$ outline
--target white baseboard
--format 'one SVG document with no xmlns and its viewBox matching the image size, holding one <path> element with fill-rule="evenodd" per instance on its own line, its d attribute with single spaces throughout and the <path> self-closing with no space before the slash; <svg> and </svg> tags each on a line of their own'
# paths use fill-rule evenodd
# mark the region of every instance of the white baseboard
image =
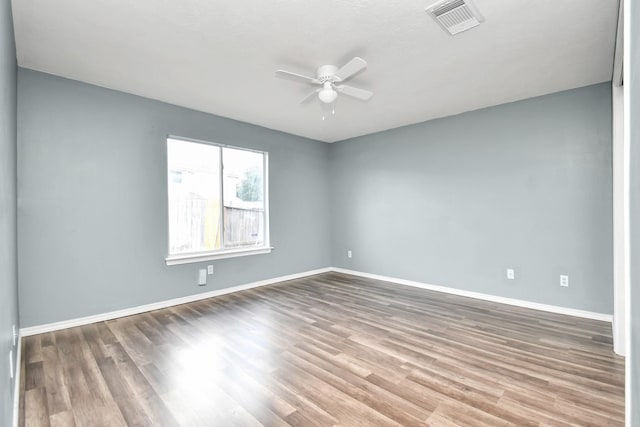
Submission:
<svg viewBox="0 0 640 427">
<path fill-rule="evenodd" d="M 613 316 L 612 325 L 613 347 L 616 354 L 620 356 L 626 357 L 626 342 L 624 334 L 625 326 L 616 321 L 616 315 Z"/>
<path fill-rule="evenodd" d="M 129 308 L 100 314 L 29 327 L 20 329 L 21 336 L 28 336 L 99 322 L 142 313 L 196 301 L 241 291 L 286 281 L 324 273 L 331 271 L 331 268 L 323 268 L 321 269 L 313 270 L 254 282 L 246 284 L 187 296 Z"/>
<path fill-rule="evenodd" d="M 22 338 L 22 334 L 18 333 L 17 349 L 16 354 L 16 361 L 14 383 L 13 410 L 13 427 L 17 427 L 19 423 L 19 404 L 20 392 L 21 370 L 21 358 Z"/>
<path fill-rule="evenodd" d="M 332 271 L 357 276 L 390 282 L 403 285 L 468 297 L 526 308 L 591 319 L 609 322 L 613 321 L 613 315 L 562 307 L 468 291 L 442 286 L 351 270 L 341 268 L 329 267 L 264 280 L 217 290 L 158 302 L 100 314 L 24 328 L 20 329 L 20 337 L 28 336 L 109 320 L 196 301 L 277 283 Z"/>
<path fill-rule="evenodd" d="M 609 322 L 613 322 L 613 316 L 609 314 L 600 313 L 556 306 L 503 297 L 463 290 L 442 286 L 391 277 L 351 270 L 340 268 L 331 268 L 331 271 L 394 283 L 409 286 L 440 292 L 505 304 L 526 308 L 561 314 L 602 321 Z"/>
</svg>

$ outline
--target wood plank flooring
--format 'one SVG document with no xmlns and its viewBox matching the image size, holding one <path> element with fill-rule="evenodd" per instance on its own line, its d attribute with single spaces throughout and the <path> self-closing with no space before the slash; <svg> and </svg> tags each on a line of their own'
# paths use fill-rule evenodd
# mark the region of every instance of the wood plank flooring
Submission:
<svg viewBox="0 0 640 427">
<path fill-rule="evenodd" d="M 335 273 L 328 273 L 143 314 L 25 338 L 23 344 L 20 425 L 33 426 L 335 426 L 497 426 L 504 425 L 595 426 L 624 425 L 624 363 L 612 352 L 611 324 L 497 304 Z"/>
</svg>

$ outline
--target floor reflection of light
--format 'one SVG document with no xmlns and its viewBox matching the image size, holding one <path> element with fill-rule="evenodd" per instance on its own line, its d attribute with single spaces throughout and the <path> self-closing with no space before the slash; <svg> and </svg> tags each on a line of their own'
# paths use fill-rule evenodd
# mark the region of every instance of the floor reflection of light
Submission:
<svg viewBox="0 0 640 427">
<path fill-rule="evenodd" d="M 206 336 L 197 341 L 192 340 L 193 345 L 185 346 L 177 350 L 171 351 L 165 355 L 167 361 L 170 365 L 165 368 L 168 382 L 164 399 L 174 414 L 181 414 L 179 421 L 181 425 L 205 426 L 214 425 L 210 422 L 220 416 L 220 412 L 224 406 L 223 402 L 228 399 L 221 388 L 221 384 L 224 380 L 224 372 L 229 366 L 222 356 L 224 349 L 224 341 L 216 336 Z"/>
<path fill-rule="evenodd" d="M 207 339 L 199 342 L 198 344 L 183 348 L 174 353 L 174 361 L 178 366 L 172 371 L 173 373 L 171 380 L 172 386 L 190 394 L 196 394 L 201 393 L 203 389 L 214 387 L 218 382 L 222 376 L 223 372 L 227 365 L 223 357 L 224 346 L 222 342 L 215 337 L 207 337 Z"/>
<path fill-rule="evenodd" d="M 273 404 L 273 397 L 264 385 L 279 366 L 278 361 L 284 339 L 270 310 L 260 310 L 260 312 L 234 319 L 228 319 L 224 322 L 211 319 L 202 322 L 198 331 L 191 331 L 185 338 L 183 348 L 174 347 L 165 354 L 165 373 L 168 387 L 166 398 L 173 411 L 185 415 L 178 421 L 182 425 L 219 425 L 219 420 L 228 417 L 235 417 L 236 412 L 247 414 Z"/>
<path fill-rule="evenodd" d="M 196 345 L 182 351 L 180 357 L 182 363 L 187 370 L 191 372 L 195 369 L 198 375 L 205 375 L 214 374 L 219 370 L 224 368 L 225 362 L 221 355 L 224 346 L 216 340 L 208 340 Z"/>
</svg>

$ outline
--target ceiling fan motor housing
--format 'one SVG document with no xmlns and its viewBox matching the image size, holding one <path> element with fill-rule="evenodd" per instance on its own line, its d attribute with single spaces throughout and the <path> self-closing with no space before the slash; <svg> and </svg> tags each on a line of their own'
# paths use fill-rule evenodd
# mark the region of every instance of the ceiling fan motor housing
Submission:
<svg viewBox="0 0 640 427">
<path fill-rule="evenodd" d="M 333 82 L 335 78 L 335 74 L 339 68 L 333 65 L 322 65 L 317 70 L 317 79 L 322 83 L 329 81 L 329 82 Z"/>
</svg>

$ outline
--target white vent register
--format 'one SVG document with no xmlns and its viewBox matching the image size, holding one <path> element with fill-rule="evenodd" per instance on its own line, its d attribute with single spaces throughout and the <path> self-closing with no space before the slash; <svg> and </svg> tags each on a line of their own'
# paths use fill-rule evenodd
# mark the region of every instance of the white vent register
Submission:
<svg viewBox="0 0 640 427">
<path fill-rule="evenodd" d="M 472 4 L 470 0 L 441 0 L 425 9 L 449 34 L 454 35 L 479 25 L 484 19 L 476 7 Z"/>
</svg>

